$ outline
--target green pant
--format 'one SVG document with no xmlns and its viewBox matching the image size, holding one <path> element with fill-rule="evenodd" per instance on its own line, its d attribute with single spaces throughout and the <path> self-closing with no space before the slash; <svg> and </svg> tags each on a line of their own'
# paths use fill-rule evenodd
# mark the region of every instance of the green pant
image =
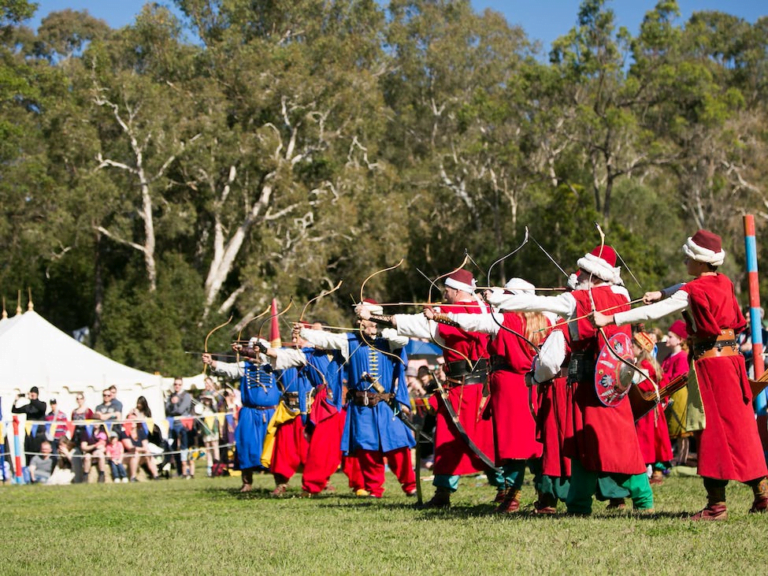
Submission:
<svg viewBox="0 0 768 576">
<path fill-rule="evenodd" d="M 541 459 L 532 459 L 529 462 L 530 471 L 534 474 L 534 484 L 538 495 L 543 497 L 554 504 L 559 500 L 565 502 L 569 491 L 570 483 L 570 476 L 557 477 L 542 474 L 542 463 Z"/>
<path fill-rule="evenodd" d="M 572 473 L 570 487 L 566 502 L 568 513 L 585 514 L 591 514 L 592 508 L 592 498 L 597 493 L 599 498 L 604 499 L 630 497 L 636 510 L 645 510 L 653 508 L 653 495 L 646 473 L 632 475 L 603 473 L 587 470 L 576 460 L 572 460 Z"/>
<path fill-rule="evenodd" d="M 438 488 L 444 488 L 448 489 L 452 492 L 455 492 L 458 488 L 460 475 L 435 475 L 433 482 L 433 485 Z M 487 470 L 485 473 L 490 485 L 500 489 L 504 488 L 504 479 L 501 473 L 494 470 Z"/>
</svg>

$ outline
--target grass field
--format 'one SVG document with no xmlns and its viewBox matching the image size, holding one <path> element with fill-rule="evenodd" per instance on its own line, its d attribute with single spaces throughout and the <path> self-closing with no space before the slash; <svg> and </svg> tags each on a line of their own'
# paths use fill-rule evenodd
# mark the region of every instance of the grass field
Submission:
<svg viewBox="0 0 768 576">
<path fill-rule="evenodd" d="M 337 474 L 332 480 L 339 492 L 308 500 L 292 497 L 276 500 L 268 495 L 273 484 L 269 476 L 257 477 L 254 492 L 240 496 L 238 478 L 175 480 L 127 485 L 7 486 L 0 489 L 6 536 L 0 540 L 0 573 L 5 574 L 381 574 L 592 574 L 765 574 L 767 570 L 768 516 L 748 515 L 752 492 L 744 486 L 732 483 L 728 490 L 730 519 L 724 523 L 694 523 L 683 519 L 703 505 L 703 488 L 698 478 L 673 477 L 656 490 L 656 514 L 646 516 L 606 511 L 602 503 L 596 504 L 592 518 L 536 517 L 525 511 L 509 517 L 493 515 L 492 489 L 476 478 L 464 478 L 450 511 L 417 511 L 388 475 L 387 492 L 382 500 L 359 499 L 346 492 L 345 478 Z M 530 506 L 534 498 L 532 486 L 525 486 L 523 503 Z M 298 496 L 300 482 L 294 477 L 289 495 Z"/>
</svg>

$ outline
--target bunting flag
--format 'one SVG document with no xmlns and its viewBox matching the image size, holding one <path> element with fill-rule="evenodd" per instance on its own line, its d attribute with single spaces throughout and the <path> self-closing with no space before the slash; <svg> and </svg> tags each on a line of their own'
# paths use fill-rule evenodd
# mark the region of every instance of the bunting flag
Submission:
<svg viewBox="0 0 768 576">
<path fill-rule="evenodd" d="M 46 434 L 50 434 L 49 438 L 54 439 L 56 435 L 56 432 L 58 428 L 58 424 L 54 419 L 53 423 L 52 421 L 48 427 L 47 426 Z"/>
<path fill-rule="evenodd" d="M 68 435 L 70 439 L 74 437 L 75 426 L 74 422 L 70 421 L 68 421 L 66 427 L 67 425 L 67 429 Z"/>
<path fill-rule="evenodd" d="M 50 422 L 45 424 L 45 435 L 48 440 L 53 440 L 53 436 L 51 430 L 52 426 Z"/>
<path fill-rule="evenodd" d="M 150 432 L 147 422 L 141 422 L 142 425 L 146 435 L 149 436 Z"/>
<path fill-rule="evenodd" d="M 282 343 L 279 328 L 279 323 L 277 303 L 276 299 L 272 298 L 271 313 L 270 344 L 271 348 L 278 348 L 282 347 Z"/>
<path fill-rule="evenodd" d="M 230 430 L 231 430 L 235 427 L 234 416 L 233 414 L 226 414 L 226 421 Z"/>
<path fill-rule="evenodd" d="M 4 425 L 0 420 L 0 446 L 3 446 L 5 441 L 5 436 Z"/>
<path fill-rule="evenodd" d="M 123 425 L 126 434 L 130 435 L 132 433 L 134 424 L 130 422 L 125 422 Z"/>
<path fill-rule="evenodd" d="M 91 438 L 93 437 L 94 426 L 91 424 L 86 424 L 85 427 L 88 437 Z"/>
<path fill-rule="evenodd" d="M 159 425 L 164 436 L 167 437 L 169 433 L 171 418 L 166 418 L 166 419 L 159 421 L 158 424 Z"/>
<path fill-rule="evenodd" d="M 216 415 L 218 420 L 220 430 L 221 428 L 222 430 L 224 426 L 224 422 L 227 416 L 225 413 L 219 413 Z"/>
<path fill-rule="evenodd" d="M 193 430 L 194 422 L 194 418 L 192 417 L 181 417 L 180 419 L 183 426 L 189 431 Z"/>
<path fill-rule="evenodd" d="M 106 425 L 106 430 L 108 435 L 111 434 L 112 428 L 112 422 L 107 421 L 105 425 Z"/>
<path fill-rule="evenodd" d="M 206 426 L 208 430 L 212 432 L 214 429 L 215 416 L 206 416 L 204 420 Z"/>
<path fill-rule="evenodd" d="M 150 430 L 154 430 L 154 420 L 151 418 L 147 418 L 145 424 L 147 427 L 148 433 L 148 435 Z"/>
</svg>

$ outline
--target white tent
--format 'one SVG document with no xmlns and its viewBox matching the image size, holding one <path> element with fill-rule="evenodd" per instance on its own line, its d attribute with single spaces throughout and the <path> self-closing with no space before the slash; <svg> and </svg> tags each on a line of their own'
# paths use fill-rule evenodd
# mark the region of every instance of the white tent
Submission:
<svg viewBox="0 0 768 576">
<path fill-rule="evenodd" d="M 40 389 L 40 399 L 47 403 L 52 398 L 57 398 L 59 409 L 70 415 L 76 404 L 75 397 L 76 393 L 83 393 L 86 399 L 86 405 L 92 409 L 102 401 L 101 392 L 112 385 L 116 386 L 118 399 L 123 403 L 124 413 L 135 406 L 138 396 L 145 396 L 152 411 L 153 419 L 165 418 L 162 377 L 125 366 L 106 357 L 80 343 L 48 322 L 34 311 L 29 311 L 0 321 L 0 394 L 4 421 L 10 420 L 13 401 L 17 393 L 27 393 L 33 385 Z"/>
</svg>

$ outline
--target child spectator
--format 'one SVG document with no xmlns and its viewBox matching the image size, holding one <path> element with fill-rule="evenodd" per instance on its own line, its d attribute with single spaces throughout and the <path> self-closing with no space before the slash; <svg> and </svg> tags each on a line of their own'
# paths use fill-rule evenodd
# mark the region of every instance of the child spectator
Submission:
<svg viewBox="0 0 768 576">
<path fill-rule="evenodd" d="M 105 449 L 106 456 L 110 465 L 113 482 L 118 483 L 122 482 L 127 484 L 128 478 L 123 462 L 124 448 L 120 440 L 117 432 L 111 432 L 109 442 Z"/>
<path fill-rule="evenodd" d="M 96 458 L 99 473 L 98 478 L 99 483 L 105 483 L 105 450 L 108 438 L 107 434 L 103 426 L 99 426 L 94 432 L 92 436 L 81 442 L 81 450 L 84 455 L 83 466 L 83 471 L 87 483 L 87 478 L 90 471 L 93 459 Z"/>
</svg>

